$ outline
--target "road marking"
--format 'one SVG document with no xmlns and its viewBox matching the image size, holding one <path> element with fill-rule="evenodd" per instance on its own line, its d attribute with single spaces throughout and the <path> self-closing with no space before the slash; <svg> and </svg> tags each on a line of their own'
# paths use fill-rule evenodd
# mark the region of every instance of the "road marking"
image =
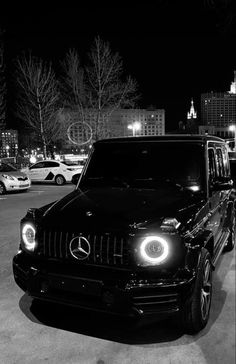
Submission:
<svg viewBox="0 0 236 364">
<path fill-rule="evenodd" d="M 42 190 L 37 191 L 33 191 L 35 190 L 29 192 L 40 193 L 41 193 L 46 191 L 40 191 Z"/>
<path fill-rule="evenodd" d="M 0 196 L 0 200 L 4 200 L 8 198 L 5 197 L 1 198 Z"/>
</svg>

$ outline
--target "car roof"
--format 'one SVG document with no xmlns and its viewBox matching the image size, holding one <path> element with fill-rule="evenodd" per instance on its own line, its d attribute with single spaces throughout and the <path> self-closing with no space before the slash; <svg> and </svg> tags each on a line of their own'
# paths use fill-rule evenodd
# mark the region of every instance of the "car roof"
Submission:
<svg viewBox="0 0 236 364">
<path fill-rule="evenodd" d="M 118 142 L 144 142 L 163 141 L 168 141 L 166 142 L 177 141 L 202 142 L 206 143 L 207 141 L 220 142 L 225 143 L 225 140 L 221 138 L 214 136 L 210 135 L 188 134 L 164 134 L 166 135 L 158 136 L 144 136 L 124 137 L 120 138 L 120 137 L 117 138 L 103 139 L 96 142 L 93 144 L 106 144 Z"/>
<path fill-rule="evenodd" d="M 34 163 L 35 164 L 42 162 L 55 162 L 60 163 L 60 161 L 52 159 L 43 159 L 45 160 L 41 160 Z"/>
</svg>

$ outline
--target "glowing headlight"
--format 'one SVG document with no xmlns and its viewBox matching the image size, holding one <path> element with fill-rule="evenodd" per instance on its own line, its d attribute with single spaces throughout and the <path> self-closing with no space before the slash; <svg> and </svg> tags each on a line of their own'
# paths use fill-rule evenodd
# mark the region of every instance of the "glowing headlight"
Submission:
<svg viewBox="0 0 236 364">
<path fill-rule="evenodd" d="M 146 261 L 152 264 L 159 264 L 163 262 L 167 257 L 169 253 L 169 247 L 167 241 L 161 237 L 157 236 L 149 236 L 144 239 L 140 246 L 140 253 L 142 258 Z"/>
<path fill-rule="evenodd" d="M 35 247 L 36 247 L 35 234 L 36 232 L 34 227 L 33 226 L 33 225 L 27 223 L 23 226 L 22 231 L 22 237 L 24 244 L 25 248 L 30 251 L 34 251 Z"/>
<path fill-rule="evenodd" d="M 2 175 L 5 179 L 14 180 L 14 177 L 10 176 L 12 175 L 3 174 Z"/>
</svg>

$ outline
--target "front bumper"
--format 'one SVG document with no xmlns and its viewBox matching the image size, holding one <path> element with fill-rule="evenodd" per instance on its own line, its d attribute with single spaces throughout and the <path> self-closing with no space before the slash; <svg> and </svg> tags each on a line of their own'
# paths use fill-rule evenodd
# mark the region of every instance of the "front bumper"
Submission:
<svg viewBox="0 0 236 364">
<path fill-rule="evenodd" d="M 154 280 L 146 279 L 128 270 L 113 270 L 108 268 L 94 267 L 85 267 L 82 269 L 66 264 L 44 261 L 38 261 L 24 252 L 19 252 L 13 259 L 13 272 L 15 280 L 18 286 L 34 298 L 57 303 L 74 306 L 94 311 L 108 312 L 114 314 L 129 316 L 145 316 L 150 315 L 161 316 L 173 314 L 179 311 L 188 297 L 191 295 L 196 277 L 193 275 L 183 279 L 164 279 Z"/>
<path fill-rule="evenodd" d="M 9 180 L 6 180 L 4 183 L 7 192 L 8 191 L 15 191 L 26 190 L 30 188 L 31 184 L 30 180 L 22 182 L 17 182 Z"/>
</svg>

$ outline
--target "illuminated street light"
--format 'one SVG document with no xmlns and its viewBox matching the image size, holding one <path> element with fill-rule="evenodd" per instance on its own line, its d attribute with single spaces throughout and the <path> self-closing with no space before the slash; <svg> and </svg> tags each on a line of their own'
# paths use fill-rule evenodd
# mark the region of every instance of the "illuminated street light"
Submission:
<svg viewBox="0 0 236 364">
<path fill-rule="evenodd" d="M 236 124 L 231 125 L 229 127 L 229 131 L 234 132 L 234 150 L 236 153 Z"/>
<path fill-rule="evenodd" d="M 8 145 L 6 145 L 6 149 L 7 157 L 9 157 L 9 152 L 10 146 Z"/>
<path fill-rule="evenodd" d="M 132 130 L 133 134 L 133 136 L 136 136 L 136 131 L 139 131 L 141 128 L 141 123 L 136 121 L 137 122 L 133 122 L 133 123 L 128 125 L 128 129 L 131 130 Z"/>
</svg>

